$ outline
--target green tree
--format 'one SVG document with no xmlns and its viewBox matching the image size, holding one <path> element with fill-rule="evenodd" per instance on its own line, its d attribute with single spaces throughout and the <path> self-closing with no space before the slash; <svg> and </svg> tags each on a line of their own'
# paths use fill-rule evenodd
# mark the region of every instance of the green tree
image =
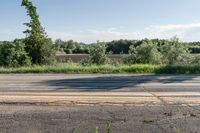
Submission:
<svg viewBox="0 0 200 133">
<path fill-rule="evenodd" d="M 2 66 L 17 67 L 22 66 L 31 65 L 31 61 L 29 56 L 27 54 L 25 50 L 25 45 L 22 40 L 14 40 L 14 42 L 5 42 L 2 44 L 0 44 L 0 66 Z"/>
<path fill-rule="evenodd" d="M 126 40 L 122 40 L 121 38 L 121 40 L 109 42 L 105 45 L 107 45 L 107 47 L 106 51 L 108 52 L 112 52 L 114 54 L 128 54 L 129 48 L 133 41 Z"/>
<path fill-rule="evenodd" d="M 104 43 L 98 42 L 97 43 L 90 46 L 89 55 L 89 59 L 86 59 L 82 61 L 83 66 L 84 65 L 89 65 L 87 64 L 91 65 L 89 64 L 103 65 L 109 62 L 109 60 L 106 53 L 106 47 Z"/>
<path fill-rule="evenodd" d="M 106 52 L 106 47 L 104 43 L 98 42 L 96 43 L 98 44 L 91 46 L 89 53 L 90 53 L 90 60 L 92 64 L 102 65 L 107 63 L 108 60 Z"/>
<path fill-rule="evenodd" d="M 24 6 L 27 10 L 27 15 L 30 16 L 31 19 L 29 23 L 25 23 L 25 25 L 29 28 L 23 33 L 26 33 L 26 37 L 27 36 L 25 40 L 26 50 L 28 54 L 31 58 L 33 64 L 49 64 L 53 62 L 55 58 L 55 51 L 52 44 L 53 44 L 51 39 L 47 37 L 47 36 L 42 27 L 39 20 L 39 16 L 36 11 L 36 7 L 33 5 L 31 1 L 27 0 L 22 0 L 22 6 Z"/>
<path fill-rule="evenodd" d="M 166 42 L 165 43 L 165 44 L 160 47 L 160 50 L 163 55 L 163 60 L 165 63 L 166 64 L 172 65 L 175 64 L 190 64 L 191 62 L 191 56 L 190 52 L 187 47 L 176 38 L 172 38 L 170 41 Z"/>
<path fill-rule="evenodd" d="M 125 58 L 125 63 L 132 64 L 137 64 L 135 63 L 144 64 L 161 64 L 162 62 L 161 57 L 162 59 L 162 55 L 158 50 L 157 45 L 152 42 L 153 41 L 148 40 L 144 40 L 141 45 L 140 45 L 136 47 L 132 45 L 130 46 L 129 57 L 128 56 L 126 60 Z"/>
</svg>

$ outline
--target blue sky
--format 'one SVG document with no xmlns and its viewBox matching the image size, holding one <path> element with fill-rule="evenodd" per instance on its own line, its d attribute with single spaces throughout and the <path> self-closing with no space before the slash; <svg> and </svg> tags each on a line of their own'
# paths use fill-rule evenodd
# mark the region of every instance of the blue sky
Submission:
<svg viewBox="0 0 200 133">
<path fill-rule="evenodd" d="M 200 41 L 200 0 L 31 0 L 37 6 L 42 24 L 49 36 L 55 40 L 56 38 L 60 38 L 64 40 L 69 40 L 71 39 L 88 43 L 98 41 L 96 40 L 107 41 L 122 39 L 131 39 L 154 38 L 170 38 L 176 35 L 183 41 Z M 1 0 L 0 9 L 1 18 L 0 25 L 0 40 L 10 40 L 24 36 L 22 32 L 26 27 L 22 24 L 29 21 L 24 8 L 20 6 L 22 0 Z"/>
</svg>

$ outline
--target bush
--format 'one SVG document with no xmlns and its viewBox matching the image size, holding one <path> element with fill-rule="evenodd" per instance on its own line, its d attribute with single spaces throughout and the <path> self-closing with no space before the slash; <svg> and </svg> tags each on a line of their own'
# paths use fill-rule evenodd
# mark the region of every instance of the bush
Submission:
<svg viewBox="0 0 200 133">
<path fill-rule="evenodd" d="M 192 54 L 192 59 L 193 57 L 191 64 L 193 64 L 200 65 L 200 54 Z"/>
<path fill-rule="evenodd" d="M 192 60 L 190 52 L 187 47 L 178 41 L 179 40 L 175 38 L 170 41 L 172 42 L 169 42 L 160 47 L 160 50 L 163 55 L 163 60 L 165 64 L 173 65 L 178 64 L 190 64 Z"/>
<path fill-rule="evenodd" d="M 4 66 L 15 67 L 31 65 L 31 61 L 27 54 L 25 50 L 25 44 L 21 41 L 23 40 L 16 40 L 13 42 L 4 42 L 4 43 L 0 45 L 0 66 Z"/>
<path fill-rule="evenodd" d="M 130 50 L 129 52 L 130 56 L 125 59 L 125 63 L 130 64 L 161 64 L 162 62 L 162 54 L 158 51 L 157 47 L 158 46 L 151 41 L 147 40 L 145 41 L 143 41 L 141 45 L 140 45 L 135 48 L 135 46 L 130 46 Z"/>
<path fill-rule="evenodd" d="M 132 45 L 131 47 L 130 45 L 129 57 L 125 59 L 125 63 L 132 64 L 157 64 L 176 65 L 181 64 L 185 65 L 187 64 L 191 64 L 197 61 L 199 59 L 195 58 L 192 58 L 192 57 L 188 48 L 175 37 L 169 41 L 165 41 L 162 43 L 158 43 L 154 42 L 151 40 L 143 40 L 141 44 L 142 45 L 140 45 L 136 47 Z"/>
<path fill-rule="evenodd" d="M 31 41 L 30 42 L 31 38 L 26 38 L 25 43 L 25 47 L 26 45 L 25 49 L 30 57 L 31 57 L 31 62 L 34 64 L 42 65 L 43 64 L 50 64 L 54 63 L 55 59 L 55 51 L 53 47 L 51 39 L 45 38 L 44 38 L 40 40 Z"/>
<path fill-rule="evenodd" d="M 89 59 L 86 59 L 81 63 L 85 65 L 86 64 L 90 64 L 103 65 L 109 62 L 109 60 L 106 53 L 106 47 L 104 43 L 97 42 L 99 43 L 96 44 L 91 46 L 90 48 L 89 55 L 90 53 Z"/>
<path fill-rule="evenodd" d="M 124 74 L 200 74 L 200 66 L 198 65 L 172 65 L 168 66 L 162 65 L 141 65 L 143 64 L 135 65 L 120 65 L 116 66 L 110 65 L 103 65 L 99 66 L 95 65 L 87 66 L 83 66 L 78 64 L 68 63 L 64 63 L 53 65 L 37 66 L 37 65 L 25 67 L 18 67 L 20 68 L 12 67 L 13 68 L 0 67 L 0 74 L 17 73 L 57 73 L 76 74 Z"/>
</svg>

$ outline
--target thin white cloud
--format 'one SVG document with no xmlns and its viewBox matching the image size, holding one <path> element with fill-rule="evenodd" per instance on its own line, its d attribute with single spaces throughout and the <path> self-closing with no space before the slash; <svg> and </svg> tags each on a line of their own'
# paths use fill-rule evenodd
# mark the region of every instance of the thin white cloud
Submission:
<svg viewBox="0 0 200 133">
<path fill-rule="evenodd" d="M 150 29 L 154 29 L 162 31 L 177 30 L 185 30 L 195 28 L 200 28 L 200 23 L 195 23 L 191 24 L 175 24 L 161 25 L 156 25 L 150 26 L 149 30 Z"/>
<path fill-rule="evenodd" d="M 157 25 L 152 25 L 143 29 L 144 30 L 129 32 L 123 30 L 128 28 L 116 27 L 114 27 L 102 30 L 88 29 L 80 32 L 74 33 L 50 31 L 48 32 L 49 36 L 53 38 L 53 39 L 60 38 L 64 40 L 72 40 L 70 39 L 77 41 L 84 42 L 88 43 L 95 42 L 98 40 L 103 41 L 109 41 L 123 39 L 140 39 L 147 38 L 151 39 L 153 38 L 168 39 L 174 36 L 178 36 L 181 40 L 186 41 L 200 41 L 200 23 L 194 23 L 190 24 L 177 24 Z"/>
<path fill-rule="evenodd" d="M 200 41 L 200 23 L 191 23 L 189 24 L 177 24 L 157 25 L 152 25 L 143 29 L 136 31 L 128 29 L 128 27 L 121 26 L 117 27 L 113 27 L 105 29 L 100 30 L 92 29 L 88 29 L 75 32 L 69 32 L 51 31 L 47 31 L 48 35 L 55 40 L 55 39 L 60 38 L 64 40 L 73 40 L 81 42 L 90 43 L 98 41 L 96 40 L 105 41 L 109 41 L 123 39 L 140 39 L 147 38 L 151 39 L 153 38 L 168 39 L 174 36 L 180 37 L 179 38 L 183 41 Z M 21 38 L 25 36 L 23 33 L 16 31 L 3 29 L 0 32 L 0 40 L 11 40 L 17 38 Z"/>
<path fill-rule="evenodd" d="M 155 38 L 168 39 L 174 36 L 176 36 L 180 38 L 181 40 L 186 41 L 199 41 L 200 39 L 200 35 L 199 37 L 200 31 L 200 23 L 193 23 L 191 24 L 177 24 L 159 25 L 153 25 L 146 28 L 143 31 L 137 32 L 137 38 Z"/>
<path fill-rule="evenodd" d="M 72 33 L 66 32 L 50 31 L 47 32 L 50 37 L 54 39 L 60 38 L 63 39 L 69 39 L 73 37 L 74 35 Z"/>
<path fill-rule="evenodd" d="M 132 39 L 137 35 L 133 32 L 125 32 L 119 31 L 115 28 L 110 28 L 106 30 L 98 30 L 90 29 L 80 32 L 74 33 L 60 32 L 50 31 L 49 30 L 48 35 L 54 39 L 60 38 L 64 40 L 73 40 L 81 42 L 90 43 L 98 41 L 96 40 L 105 41 L 109 41 L 121 39 Z"/>
</svg>

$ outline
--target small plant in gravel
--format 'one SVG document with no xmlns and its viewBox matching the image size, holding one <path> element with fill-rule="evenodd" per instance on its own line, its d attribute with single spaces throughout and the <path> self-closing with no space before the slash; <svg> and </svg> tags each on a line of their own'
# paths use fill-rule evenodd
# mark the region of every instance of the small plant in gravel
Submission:
<svg viewBox="0 0 200 133">
<path fill-rule="evenodd" d="M 112 122 L 108 122 L 107 124 L 107 128 L 106 133 L 111 133 L 112 126 Z"/>
<path fill-rule="evenodd" d="M 112 126 L 112 122 L 108 122 L 106 128 L 106 132 L 104 133 L 111 133 Z M 96 127 L 94 132 L 93 132 L 89 130 L 85 133 L 99 133 L 99 127 Z M 72 131 L 72 133 L 83 133 L 81 132 L 80 132 L 79 128 L 73 128 Z"/>
<path fill-rule="evenodd" d="M 178 128 L 177 131 L 177 133 L 182 133 L 180 128 Z M 188 133 L 188 129 L 186 129 L 185 133 Z M 183 133 L 184 133 L 184 132 L 183 131 Z"/>
</svg>

